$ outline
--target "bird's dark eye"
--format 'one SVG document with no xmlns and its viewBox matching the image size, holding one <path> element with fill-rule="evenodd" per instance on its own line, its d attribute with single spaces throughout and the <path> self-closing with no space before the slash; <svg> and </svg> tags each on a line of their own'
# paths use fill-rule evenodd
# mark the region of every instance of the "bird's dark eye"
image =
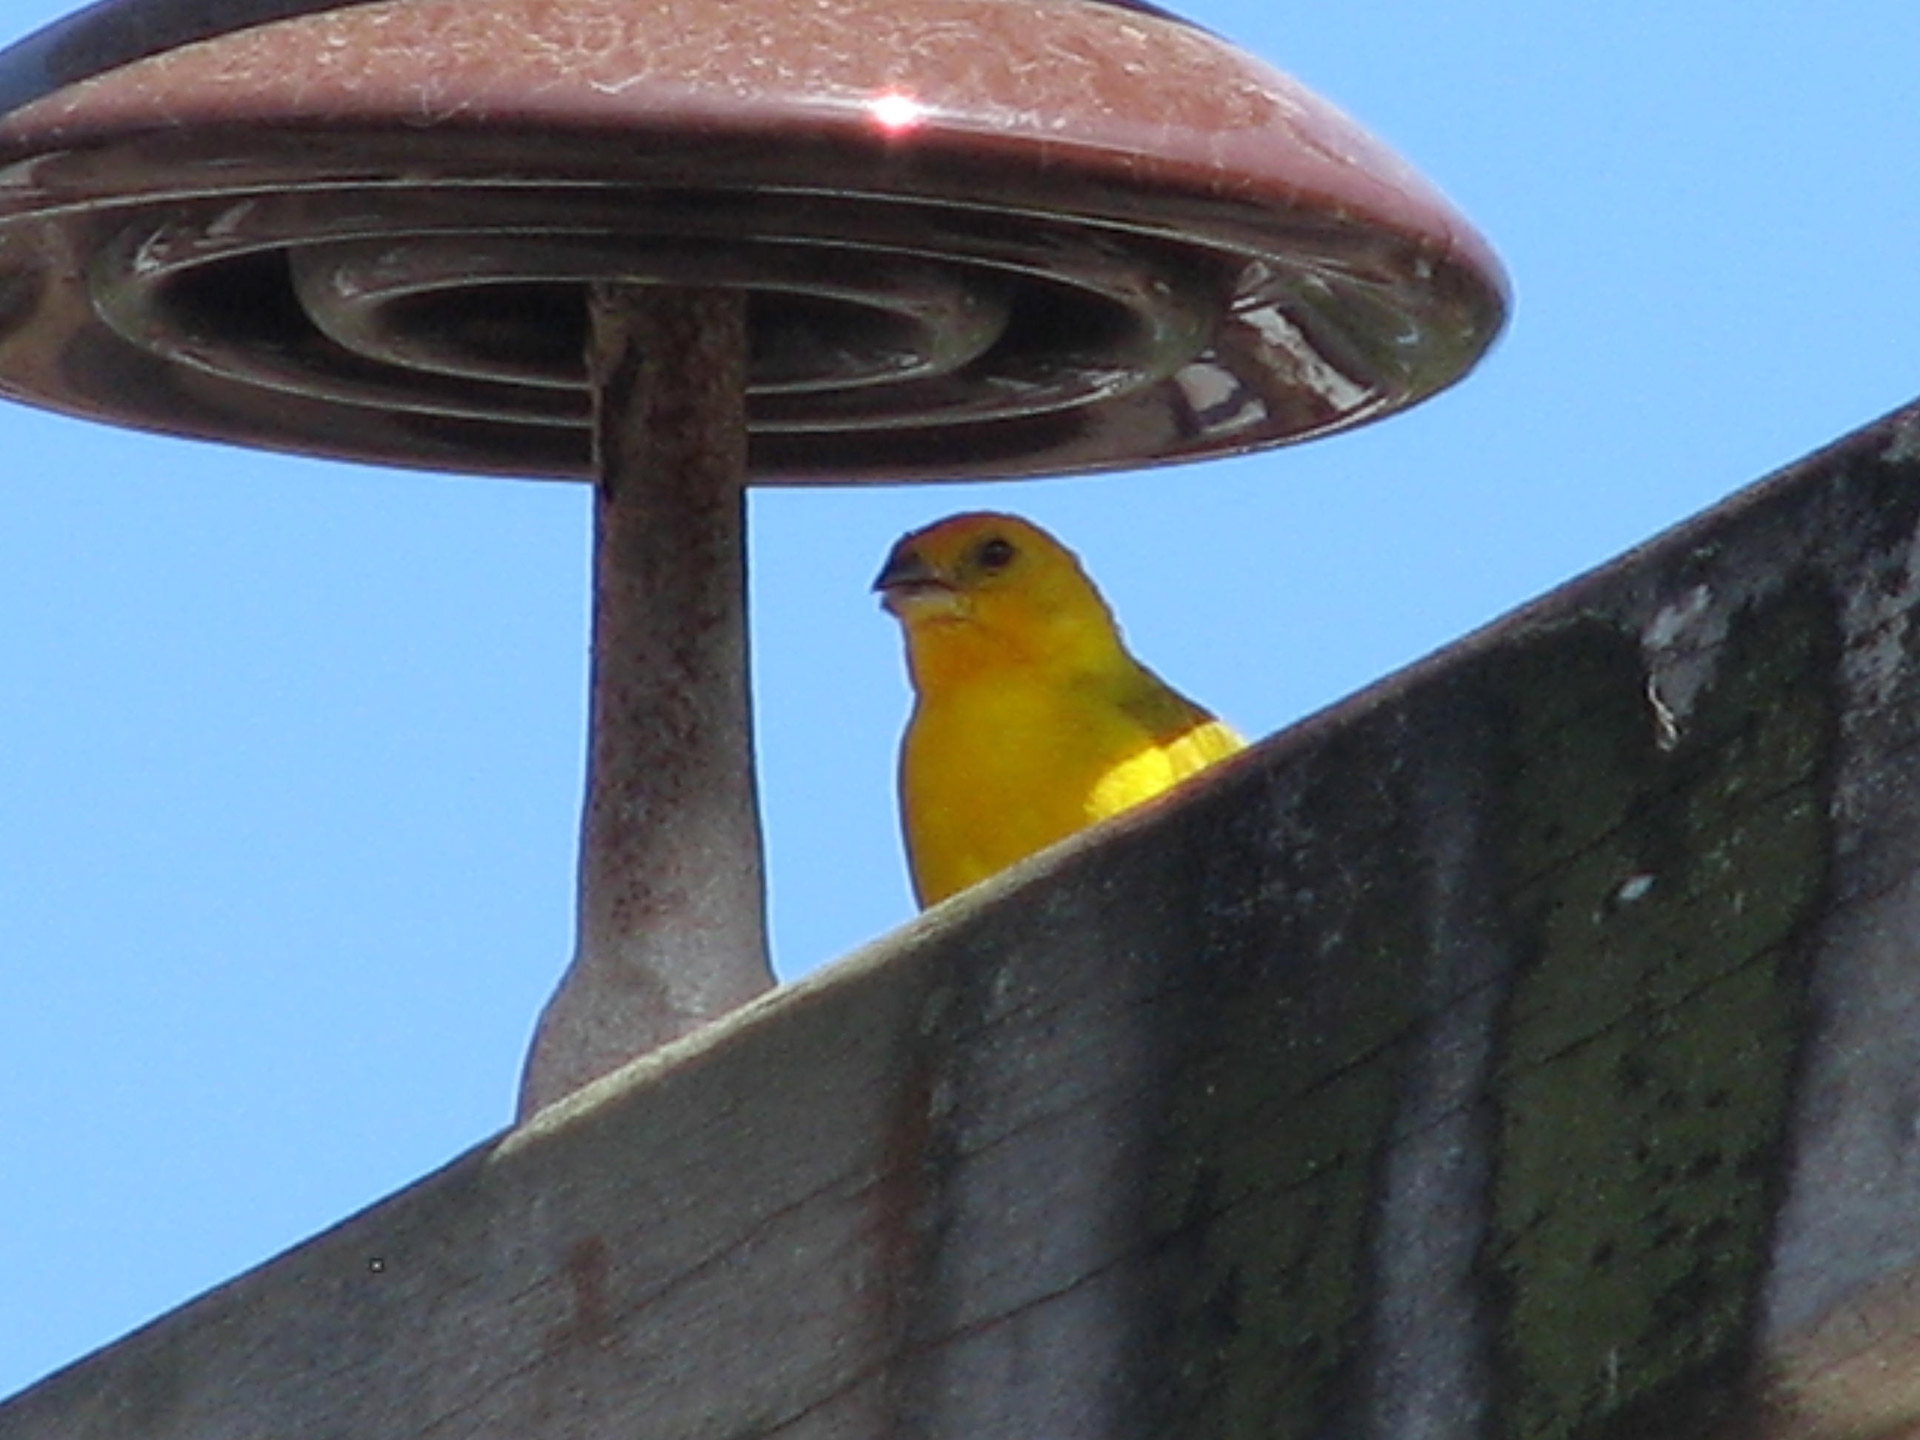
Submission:
<svg viewBox="0 0 1920 1440">
<path fill-rule="evenodd" d="M 977 559 L 981 566 L 989 570 L 996 570 L 1004 568 L 1014 559 L 1016 553 L 1014 545 L 1004 538 L 996 536 L 985 541 L 977 550 Z"/>
</svg>

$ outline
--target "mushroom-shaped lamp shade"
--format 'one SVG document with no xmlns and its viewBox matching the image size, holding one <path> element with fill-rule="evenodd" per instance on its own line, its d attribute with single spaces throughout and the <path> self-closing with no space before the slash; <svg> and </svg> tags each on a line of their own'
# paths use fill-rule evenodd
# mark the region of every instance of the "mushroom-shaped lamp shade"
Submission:
<svg viewBox="0 0 1920 1440">
<path fill-rule="evenodd" d="M 0 395 L 116 423 L 311 454 L 454 471 L 584 478 L 591 463 L 583 297 L 593 281 L 737 289 L 749 295 L 749 479 L 768 483 L 1036 475 L 1149 464 L 1248 450 L 1355 425 L 1419 401 L 1469 370 L 1503 323 L 1505 279 L 1483 240 L 1433 190 L 1341 114 L 1283 75 L 1177 17 L 1112 0 L 482 0 L 224 0 L 105 0 L 0 55 Z"/>
</svg>

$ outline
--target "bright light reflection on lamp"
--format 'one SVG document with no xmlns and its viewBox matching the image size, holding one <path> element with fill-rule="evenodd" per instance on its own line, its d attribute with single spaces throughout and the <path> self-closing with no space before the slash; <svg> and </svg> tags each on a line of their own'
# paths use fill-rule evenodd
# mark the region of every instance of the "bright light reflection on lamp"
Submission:
<svg viewBox="0 0 1920 1440">
<path fill-rule="evenodd" d="M 887 92 L 868 101 L 867 108 L 875 123 L 888 134 L 898 134 L 916 126 L 924 115 L 923 107 L 910 96 L 897 92 Z"/>
</svg>

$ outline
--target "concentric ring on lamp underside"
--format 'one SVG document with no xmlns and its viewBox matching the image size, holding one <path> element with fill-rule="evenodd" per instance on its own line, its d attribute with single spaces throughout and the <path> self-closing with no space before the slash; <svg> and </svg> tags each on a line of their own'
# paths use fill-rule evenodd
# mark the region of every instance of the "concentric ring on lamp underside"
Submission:
<svg viewBox="0 0 1920 1440">
<path fill-rule="evenodd" d="M 66 23 L 60 47 L 36 37 L 0 55 L 0 94 L 29 97 L 0 120 L 0 394 L 116 423 L 301 452 L 457 471 L 584 477 L 589 466 L 582 346 L 586 287 L 597 280 L 746 288 L 754 325 L 749 467 L 758 482 L 1031 475 L 1156 463 L 1252 449 L 1347 427 L 1417 402 L 1465 374 L 1503 323 L 1506 281 L 1485 243 L 1432 190 L 1339 114 L 1278 73 L 1172 17 L 1097 0 L 821 0 L 382 0 L 271 19 L 76 77 L 87 54 L 113 58 L 143 6 L 114 0 Z"/>
</svg>

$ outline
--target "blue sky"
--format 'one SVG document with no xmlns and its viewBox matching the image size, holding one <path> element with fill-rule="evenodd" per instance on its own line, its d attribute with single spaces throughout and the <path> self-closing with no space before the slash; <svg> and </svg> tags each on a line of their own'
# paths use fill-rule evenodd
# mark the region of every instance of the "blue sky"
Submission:
<svg viewBox="0 0 1920 1440">
<path fill-rule="evenodd" d="M 0 1013 L 0 1396 L 413 1180 L 505 1124 L 531 1022 L 568 956 L 582 748 L 588 499 L 585 487 L 385 473 L 132 435 L 6 406 L 0 430 L 0 956 L 8 998 Z M 1412 413 L 1338 439 L 1197 468 L 995 487 L 844 488 L 755 495 L 752 548 L 757 723 L 777 965 L 793 977 L 887 931 L 911 914 L 892 810 L 893 749 L 907 702 L 896 637 L 866 587 L 895 536 L 951 510 L 988 505 L 1026 512 L 1079 549 L 1147 661 L 1253 735 L 1279 730 L 1920 392 L 1920 109 L 1912 101 L 1920 12 L 1909 0 L 1543 6 L 1498 0 L 1322 6 L 1195 0 L 1185 13 L 1295 74 L 1348 110 L 1435 180 L 1487 234 L 1512 271 L 1518 306 L 1501 346 L 1465 384 Z M 0 37 L 22 35 L 65 7 L 0 0 Z"/>
</svg>

